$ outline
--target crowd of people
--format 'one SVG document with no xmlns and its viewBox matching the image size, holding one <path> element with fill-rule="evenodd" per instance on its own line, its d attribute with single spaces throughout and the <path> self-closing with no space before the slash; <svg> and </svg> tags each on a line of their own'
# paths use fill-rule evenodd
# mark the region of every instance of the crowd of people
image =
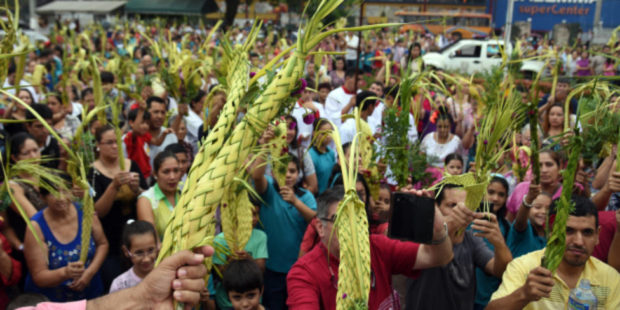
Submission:
<svg viewBox="0 0 620 310">
<path fill-rule="evenodd" d="M 32 305 L 41 300 L 60 302 L 93 299 L 137 286 L 153 271 L 164 233 L 201 142 L 215 124 L 226 101 L 226 92 L 217 89 L 220 77 L 215 69 L 202 77 L 202 88 L 187 103 L 171 96 L 171 90 L 145 86 L 138 99 L 119 88 L 119 72 L 106 71 L 106 65 L 116 54 L 132 58 L 136 68 L 129 75 L 134 85 L 153 79 L 167 59 L 160 59 L 137 29 L 118 27 L 90 38 L 93 49 L 103 55 L 100 76 L 105 99 L 120 103 L 120 144 L 111 111 L 106 111 L 107 125 L 96 118 L 87 123 L 83 147 L 94 154 L 87 173 L 95 210 L 86 263 L 79 260 L 82 250 L 82 191 L 66 174 L 70 164 L 62 144 L 71 144 L 88 111 L 96 107 L 92 78 L 82 74 L 77 82 L 61 83 L 71 65 L 69 56 L 78 50 L 60 30 L 51 33 L 54 43 L 41 44 L 27 56 L 23 80 L 16 80 L 17 63 L 11 62 L 4 88 L 29 105 L 29 109 L 6 96 L 2 100 L 3 166 L 31 165 L 6 180 L 13 195 L 0 206 L 0 309 Z M 371 285 L 368 309 L 554 309 L 566 306 L 569 294 L 582 278 L 590 280 L 601 309 L 620 309 L 620 172 L 616 172 L 616 144 L 594 164 L 580 161 L 566 234 L 566 252 L 558 270 L 553 274 L 540 266 L 549 226 L 548 215 L 555 213 L 556 202 L 562 191 L 562 170 L 566 165 L 567 151 L 561 140 L 565 118 L 572 118 L 571 126 L 576 126 L 577 100 L 566 111 L 563 103 L 571 89 L 581 82 L 570 77 L 617 76 L 619 45 L 562 47 L 545 40 L 523 43 L 523 57 L 557 50 L 562 71 L 555 93 L 539 93 L 540 181 L 537 185 L 530 170 L 520 177 L 513 167 L 527 155 L 512 151 L 531 144 L 530 127 L 524 125 L 494 170 L 484 199 L 491 205 L 490 213 L 472 211 L 465 207 L 466 190 L 450 183 L 435 193 L 413 188 L 417 180 L 410 180 L 409 186 L 398 187 L 386 166 L 382 173 L 379 196 L 371 196 L 370 181 L 360 173 L 355 187 L 366 207 L 370 225 Z M 362 125 L 370 130 L 380 145 L 386 110 L 396 104 L 401 72 L 408 69 L 421 70 L 416 59 L 449 43 L 430 34 L 399 33 L 386 29 L 370 32 L 362 38 L 352 31 L 330 36 L 318 45 L 324 51 L 342 52 L 343 56 L 308 58 L 304 75 L 308 85 L 285 117 L 287 124 L 286 140 L 290 156 L 284 183 L 279 184 L 272 174 L 272 167 L 259 158 L 248 170 L 257 197 L 253 201 L 253 231 L 243 251 L 231 254 L 219 222 L 210 281 L 199 293 L 202 309 L 336 309 L 339 245 L 333 233 L 337 207 L 344 194 L 340 160 L 332 138 L 326 132 L 338 129 L 347 155 L 358 129 L 355 119 L 343 117 L 358 108 Z M 412 96 L 420 111 L 411 111 L 407 138 L 426 154 L 433 184 L 446 175 L 461 175 L 474 166 L 476 130 L 482 118 L 477 101 L 469 94 L 467 85 L 450 85 L 447 92 Z M 388 233 L 391 196 L 395 190 L 435 198 L 436 209 L 431 245 L 390 239 Z M 139 26 L 154 38 L 174 41 L 180 49 L 196 53 L 210 30 L 185 26 Z M 277 34 L 274 40 L 266 30 L 248 56 L 252 71 L 257 71 L 296 40 L 294 33 Z M 244 43 L 250 25 L 216 33 L 212 46 L 216 53 L 226 34 L 232 43 Z M 36 167 L 54 168 L 64 185 L 57 191 L 41 184 Z M 30 85 L 38 64 L 47 68 L 42 85 Z M 271 127 L 257 140 L 260 146 L 275 138 Z M 608 97 L 610 107 L 620 109 L 620 96 Z M 530 99 L 527 88 L 522 89 L 525 105 Z M 54 130 L 63 141 L 58 141 L 49 131 Z"/>
</svg>

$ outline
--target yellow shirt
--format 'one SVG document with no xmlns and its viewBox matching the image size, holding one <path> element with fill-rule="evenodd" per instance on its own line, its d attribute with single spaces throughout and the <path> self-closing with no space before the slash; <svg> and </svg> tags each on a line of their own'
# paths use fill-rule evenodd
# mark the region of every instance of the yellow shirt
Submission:
<svg viewBox="0 0 620 310">
<path fill-rule="evenodd" d="M 585 268 L 580 277 L 578 283 L 583 278 L 590 280 L 592 289 L 598 300 L 598 309 L 604 309 L 613 310 L 620 309 L 620 274 L 613 268 L 594 257 L 590 257 L 586 263 Z M 525 284 L 528 275 L 530 271 L 540 265 L 544 252 L 544 248 L 522 256 L 512 261 L 508 266 L 502 277 L 502 283 L 497 291 L 492 295 L 491 300 L 499 299 L 509 295 Z M 524 309 L 528 310 L 549 309 L 566 309 L 570 292 L 570 289 L 562 279 L 554 272 L 553 277 L 555 284 L 549 298 L 543 298 L 538 301 L 529 303 Z"/>
</svg>

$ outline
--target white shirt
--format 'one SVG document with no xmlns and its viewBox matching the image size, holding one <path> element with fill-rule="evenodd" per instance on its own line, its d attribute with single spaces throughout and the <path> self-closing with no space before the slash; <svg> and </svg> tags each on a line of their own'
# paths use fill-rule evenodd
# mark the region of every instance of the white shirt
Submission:
<svg viewBox="0 0 620 310">
<path fill-rule="evenodd" d="M 444 160 L 449 154 L 458 152 L 461 148 L 461 141 L 458 136 L 454 135 L 451 140 L 444 144 L 439 144 L 434 137 L 436 132 L 432 132 L 425 136 L 422 142 L 421 147 L 423 151 L 427 154 L 429 163 L 433 166 L 439 168 L 444 166 Z"/>
<path fill-rule="evenodd" d="M 154 145 L 150 144 L 145 144 L 145 147 L 149 147 L 147 148 L 151 149 L 147 151 L 149 155 L 150 159 L 150 163 L 151 167 L 153 167 L 153 163 L 155 156 L 165 149 L 165 147 L 171 144 L 178 143 L 178 141 L 177 136 L 173 133 L 169 133 L 165 138 L 161 145 L 159 146 Z M 160 129 L 160 134 L 167 128 L 163 126 Z M 153 139 L 157 138 L 156 136 L 152 136 Z"/>
<path fill-rule="evenodd" d="M 368 117 L 368 123 L 370 126 L 374 136 L 377 132 L 381 132 L 383 115 L 386 106 L 382 101 L 375 108 L 372 115 Z M 418 140 L 418 136 L 417 127 L 414 120 L 413 116 L 409 112 L 409 127 L 407 136 L 412 144 Z"/>
<path fill-rule="evenodd" d="M 82 116 L 83 110 L 83 106 L 78 102 L 72 102 L 72 112 L 71 116 L 78 118 L 79 118 Z"/>
<path fill-rule="evenodd" d="M 357 133 L 357 128 L 355 118 L 349 118 L 342 124 L 339 131 L 342 144 L 348 143 L 352 142 L 355 137 Z"/>
<path fill-rule="evenodd" d="M 185 138 L 185 141 L 192 145 L 193 153 L 196 154 L 198 150 L 198 131 L 203 122 L 202 118 L 192 110 L 188 108 L 188 115 L 184 117 L 186 124 L 187 130 L 187 134 Z"/>
<path fill-rule="evenodd" d="M 342 110 L 349 102 L 354 95 L 345 93 L 344 89 L 342 87 L 338 87 L 329 93 L 326 99 L 325 107 L 326 115 L 322 116 L 330 120 L 340 129 L 341 122 Z M 351 113 L 350 109 L 347 113 Z"/>
<path fill-rule="evenodd" d="M 347 47 L 345 57 L 346 60 L 356 60 L 357 58 L 357 49 L 359 44 L 359 40 L 358 36 L 354 35 L 350 37 L 350 36 L 347 35 L 345 39 L 346 41 Z"/>
<path fill-rule="evenodd" d="M 311 137 L 313 132 L 313 124 L 306 124 L 303 119 L 304 118 L 304 114 L 313 112 L 311 110 L 303 107 L 297 102 L 292 110 L 291 115 L 295 118 L 297 122 L 298 131 L 297 140 L 302 135 L 304 140 L 302 141 L 301 146 L 306 150 L 309 146 L 311 141 Z M 313 102 L 314 105 L 318 107 L 320 104 L 316 102 Z"/>
</svg>

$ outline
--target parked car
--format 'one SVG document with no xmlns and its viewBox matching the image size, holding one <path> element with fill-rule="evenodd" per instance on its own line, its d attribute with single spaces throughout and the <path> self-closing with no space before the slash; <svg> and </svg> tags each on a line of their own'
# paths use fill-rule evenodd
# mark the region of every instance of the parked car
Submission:
<svg viewBox="0 0 620 310">
<path fill-rule="evenodd" d="M 425 66 L 429 66 L 448 71 L 457 71 L 461 73 L 470 75 L 485 71 L 489 71 L 492 67 L 501 65 L 502 60 L 501 51 L 504 46 L 504 42 L 497 40 L 484 40 L 464 39 L 447 46 L 437 52 L 431 52 L 424 55 L 422 59 Z M 543 61 L 526 60 L 522 62 L 521 71 L 529 75 L 535 75 L 543 69 L 544 63 Z M 511 46 L 505 51 L 510 55 Z"/>
</svg>

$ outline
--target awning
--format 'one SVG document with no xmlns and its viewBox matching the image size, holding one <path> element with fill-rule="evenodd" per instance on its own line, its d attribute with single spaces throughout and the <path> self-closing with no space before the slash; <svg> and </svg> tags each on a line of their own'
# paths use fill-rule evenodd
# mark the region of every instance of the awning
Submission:
<svg viewBox="0 0 620 310">
<path fill-rule="evenodd" d="M 127 1 L 55 1 L 39 7 L 35 10 L 38 14 L 72 12 L 86 13 L 105 14 L 113 11 L 125 5 Z"/>
<path fill-rule="evenodd" d="M 125 13 L 146 14 L 155 14 L 159 15 L 163 14 L 170 15 L 201 15 L 216 11 L 218 10 L 218 7 L 214 0 L 129 0 L 125 7 Z"/>
</svg>

